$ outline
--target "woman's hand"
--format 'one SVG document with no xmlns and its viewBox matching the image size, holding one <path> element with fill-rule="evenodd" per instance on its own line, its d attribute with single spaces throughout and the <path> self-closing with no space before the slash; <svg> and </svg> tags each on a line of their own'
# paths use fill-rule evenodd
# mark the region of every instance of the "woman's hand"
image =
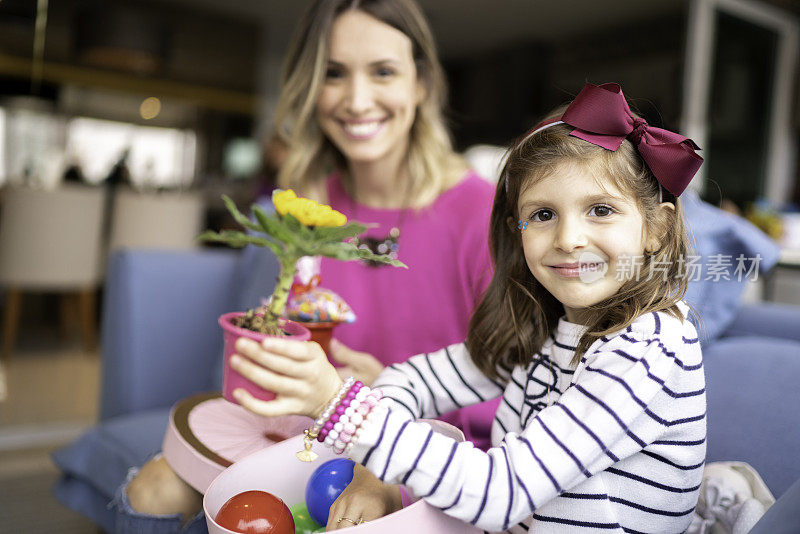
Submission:
<svg viewBox="0 0 800 534">
<path fill-rule="evenodd" d="M 269 401 L 258 400 L 241 388 L 234 390 L 233 395 L 242 406 L 257 414 L 270 417 L 291 414 L 299 414 L 317 418 L 337 393 L 343 382 L 317 343 L 275 338 L 267 338 L 260 344 L 253 340 L 242 337 L 236 341 L 236 354 L 232 355 L 230 363 L 234 370 L 261 387 L 276 394 L 276 399 Z"/>
<path fill-rule="evenodd" d="M 352 527 L 354 523 L 370 521 L 384 516 L 402 508 L 402 501 L 398 486 L 384 484 L 367 469 L 359 464 L 354 466 L 353 479 L 333 504 L 330 509 L 326 531 L 336 530 L 342 528 Z"/>
<path fill-rule="evenodd" d="M 352 376 L 361 381 L 366 385 L 370 386 L 383 370 L 385 366 L 373 356 L 367 353 L 353 350 L 335 339 L 332 339 L 329 347 L 331 359 L 332 358 L 345 366 L 337 369 L 339 374 L 343 379 L 347 377 Z"/>
</svg>

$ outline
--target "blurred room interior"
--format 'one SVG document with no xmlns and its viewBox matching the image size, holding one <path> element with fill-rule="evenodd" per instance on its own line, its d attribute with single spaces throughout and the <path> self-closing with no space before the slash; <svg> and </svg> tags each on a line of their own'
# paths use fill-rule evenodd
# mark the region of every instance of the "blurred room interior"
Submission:
<svg viewBox="0 0 800 534">
<path fill-rule="evenodd" d="M 3 322 L 0 361 L 0 488 L 16 487 L 14 501 L 9 489 L 0 489 L 0 522 L 39 509 L 40 532 L 55 520 L 61 532 L 92 531 L 89 523 L 49 500 L 48 485 L 56 476 L 46 454 L 98 420 L 101 358 L 99 338 L 105 267 L 114 251 L 127 248 L 192 249 L 200 246 L 193 238 L 203 229 L 231 225 L 219 196 L 224 193 L 245 206 L 270 184 L 273 173 L 263 164 L 282 60 L 289 34 L 308 0 L 0 0 L 0 298 Z M 798 79 L 800 4 L 797 0 L 540 0 L 420 0 L 435 34 L 450 84 L 450 118 L 455 144 L 488 179 L 496 178 L 498 151 L 545 112 L 575 95 L 585 83 L 619 82 L 650 124 L 681 131 L 701 145 L 707 164 L 693 185 L 705 200 L 748 217 L 782 246 L 781 262 L 767 278 L 754 282 L 746 297 L 800 305 L 800 113 Z"/>
</svg>

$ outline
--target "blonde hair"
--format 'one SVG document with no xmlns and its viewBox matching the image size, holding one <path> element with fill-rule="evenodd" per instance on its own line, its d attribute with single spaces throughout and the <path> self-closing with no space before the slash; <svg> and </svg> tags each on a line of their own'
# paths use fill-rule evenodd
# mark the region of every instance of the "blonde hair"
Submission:
<svg viewBox="0 0 800 534">
<path fill-rule="evenodd" d="M 422 102 L 418 105 L 410 133 L 410 141 L 405 163 L 408 172 L 410 205 L 417 207 L 428 205 L 442 192 L 457 182 L 467 167 L 463 159 L 454 153 L 449 133 L 444 123 L 443 114 L 447 90 L 443 70 L 438 60 L 433 37 L 422 12 L 412 0 L 316 0 L 307 9 L 294 34 L 283 67 L 280 96 L 276 110 L 275 124 L 278 133 L 291 148 L 278 177 L 279 186 L 305 191 L 321 181 L 329 171 L 346 169 L 345 158 L 320 129 L 315 116 L 316 102 L 325 78 L 331 29 L 338 15 L 348 10 L 361 11 L 400 31 L 410 39 L 418 78 L 422 82 L 425 92 Z"/>
<path fill-rule="evenodd" d="M 563 305 L 533 277 L 526 263 L 520 233 L 515 224 L 518 219 L 517 204 L 521 193 L 554 168 L 566 162 L 584 166 L 596 176 L 604 176 L 621 191 L 635 199 L 641 212 L 648 236 L 654 236 L 660 244 L 659 250 L 645 256 L 641 272 L 648 272 L 653 262 L 666 267 L 666 275 L 627 280 L 617 293 L 587 308 L 592 311 L 586 331 L 579 340 L 572 364 L 577 365 L 581 357 L 595 340 L 625 328 L 641 315 L 657 311 L 665 311 L 678 318 L 684 318 L 676 306 L 687 290 L 688 278 L 680 266 L 688 251 L 688 240 L 679 199 L 670 198 L 676 209 L 661 209 L 659 184 L 630 141 L 625 140 L 617 151 L 610 151 L 569 135 L 573 128 L 564 124 L 549 127 L 524 139 L 510 150 L 503 174 L 507 179 L 498 182 L 490 225 L 490 247 L 495 269 L 491 283 L 471 320 L 467 346 L 479 368 L 489 376 L 496 376 L 498 368 L 509 370 L 518 365 L 526 365 L 552 333 L 564 311 Z"/>
</svg>

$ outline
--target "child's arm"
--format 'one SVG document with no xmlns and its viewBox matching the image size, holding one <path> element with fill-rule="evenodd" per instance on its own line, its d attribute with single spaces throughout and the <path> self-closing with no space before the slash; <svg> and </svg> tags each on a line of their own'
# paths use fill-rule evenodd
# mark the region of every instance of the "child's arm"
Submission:
<svg viewBox="0 0 800 534">
<path fill-rule="evenodd" d="M 350 455 L 386 483 L 406 485 L 419 497 L 448 514 L 491 531 L 504 530 L 529 516 L 539 508 L 598 473 L 614 465 L 613 482 L 616 486 L 635 485 L 626 489 L 633 504 L 644 495 L 673 514 L 693 496 L 699 486 L 705 447 L 704 385 L 698 345 L 666 346 L 660 340 L 630 333 L 630 340 L 618 340 L 592 353 L 576 372 L 576 379 L 555 404 L 539 412 L 520 433 L 508 433 L 501 444 L 486 453 L 433 432 L 426 424 L 413 422 L 411 413 L 389 403 L 373 410 L 364 423 Z M 311 375 L 305 367 L 312 360 L 325 358 L 321 353 L 309 357 L 298 342 L 272 340 L 264 344 L 270 351 L 256 350 L 245 342 L 238 350 L 281 374 L 235 365 L 236 370 L 279 395 L 275 401 L 261 402 L 242 392 L 236 397 L 248 409 L 266 416 L 298 412 L 316 417 L 342 382 L 328 383 L 327 374 Z M 633 470 L 625 461 L 668 432 L 670 440 L 684 442 L 679 467 L 640 456 L 648 465 Z M 559 512 L 571 518 L 592 516 L 592 506 L 603 501 L 589 499 L 558 507 Z M 607 490 L 600 481 L 593 489 L 600 498 Z M 559 517 L 534 518 L 539 521 L 559 521 Z"/>
<path fill-rule="evenodd" d="M 656 341 L 641 339 L 594 353 L 580 370 L 576 381 L 555 404 L 540 411 L 520 434 L 508 433 L 500 446 L 483 453 L 467 443 L 459 443 L 431 432 L 422 425 L 411 421 L 403 411 L 389 407 L 371 417 L 350 455 L 386 482 L 405 484 L 420 497 L 449 514 L 488 530 L 504 530 L 526 518 L 559 495 L 573 495 L 564 506 L 548 508 L 548 515 L 534 515 L 537 521 L 562 523 L 582 517 L 591 522 L 594 508 L 605 506 L 609 490 L 597 479 L 578 490 L 573 489 L 601 471 L 609 470 L 612 484 L 620 486 L 633 511 L 644 502 L 658 514 L 660 507 L 666 514 L 652 516 L 654 524 L 677 515 L 690 513 L 700 481 L 705 448 L 704 388 L 699 349 L 678 352 Z M 629 458 L 669 433 L 665 442 L 667 462 L 641 453 L 635 461 Z"/>
<path fill-rule="evenodd" d="M 502 394 L 507 380 L 490 380 L 474 365 L 464 343 L 449 346 L 433 353 L 414 356 L 405 362 L 389 366 L 380 374 L 372 386 L 378 387 L 400 407 L 414 418 L 435 418 L 444 413 L 498 397 Z"/>
</svg>

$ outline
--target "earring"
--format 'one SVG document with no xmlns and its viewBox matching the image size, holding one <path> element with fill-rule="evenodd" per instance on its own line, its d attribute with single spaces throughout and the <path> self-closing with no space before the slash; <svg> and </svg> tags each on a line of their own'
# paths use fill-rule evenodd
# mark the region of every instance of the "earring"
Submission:
<svg viewBox="0 0 800 534">
<path fill-rule="evenodd" d="M 527 227 L 528 223 L 527 221 L 523 222 L 522 220 L 519 220 L 517 225 L 519 230 L 522 231 L 524 231 Z"/>
</svg>

